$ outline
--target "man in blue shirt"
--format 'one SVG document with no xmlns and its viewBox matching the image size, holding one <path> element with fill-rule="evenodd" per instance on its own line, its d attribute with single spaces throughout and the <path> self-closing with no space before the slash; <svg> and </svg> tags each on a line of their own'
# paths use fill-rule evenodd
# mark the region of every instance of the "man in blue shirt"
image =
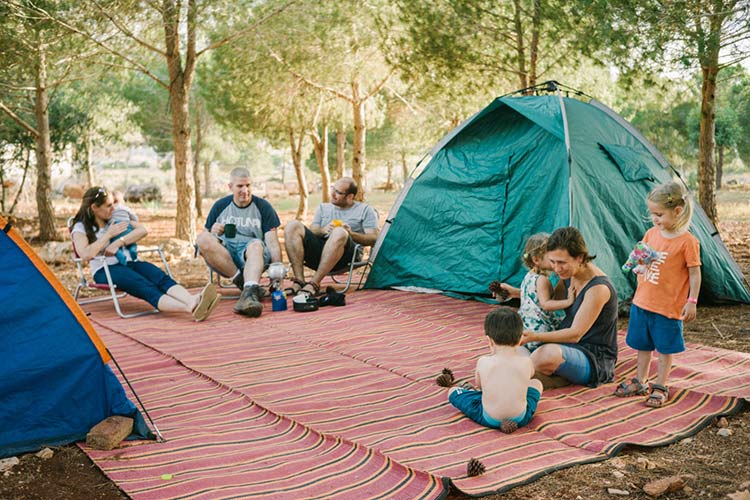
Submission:
<svg viewBox="0 0 750 500">
<path fill-rule="evenodd" d="M 281 262 L 281 250 L 277 232 L 280 222 L 276 212 L 269 202 L 252 194 L 252 183 L 250 173 L 246 168 L 239 167 L 231 170 L 229 186 L 232 194 L 216 201 L 210 211 L 205 224 L 205 231 L 198 235 L 197 244 L 201 254 L 209 266 L 221 275 L 230 278 L 243 292 L 234 307 L 234 312 L 252 317 L 259 317 L 263 309 L 259 284 L 262 272 L 271 262 Z"/>
</svg>

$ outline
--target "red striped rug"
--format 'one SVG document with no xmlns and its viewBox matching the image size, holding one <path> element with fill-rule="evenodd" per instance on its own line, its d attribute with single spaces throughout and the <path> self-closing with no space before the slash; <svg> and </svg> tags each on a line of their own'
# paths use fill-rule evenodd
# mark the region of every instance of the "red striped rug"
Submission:
<svg viewBox="0 0 750 500">
<path fill-rule="evenodd" d="M 261 318 L 251 319 L 232 314 L 233 300 L 223 301 L 209 321 L 195 324 L 183 316 L 163 314 L 126 320 L 118 319 L 109 303 L 85 306 L 106 342 L 135 387 L 168 442 L 141 444 L 106 452 L 85 449 L 100 468 L 133 498 L 230 498 L 260 496 L 279 498 L 438 498 L 446 494 L 448 480 L 467 494 L 478 495 L 503 491 L 563 467 L 606 459 L 627 444 L 657 447 L 695 433 L 715 416 L 736 412 L 750 395 L 750 355 L 693 345 L 675 360 L 670 405 L 658 410 L 644 408 L 640 400 L 613 397 L 614 383 L 597 388 L 569 387 L 545 392 L 531 425 L 510 435 L 477 426 L 447 403 L 445 390 L 433 382 L 444 366 L 451 368 L 458 379 L 471 379 L 477 357 L 487 350 L 481 325 L 490 305 L 438 296 L 392 291 L 367 291 L 348 294 L 346 308 L 327 307 L 311 313 L 271 312 L 269 302 Z M 635 354 L 622 343 L 617 378 L 631 377 L 635 370 Z M 476 457 L 486 466 L 485 474 L 467 478 L 466 463 Z M 138 305 L 132 298 L 125 305 Z"/>
</svg>

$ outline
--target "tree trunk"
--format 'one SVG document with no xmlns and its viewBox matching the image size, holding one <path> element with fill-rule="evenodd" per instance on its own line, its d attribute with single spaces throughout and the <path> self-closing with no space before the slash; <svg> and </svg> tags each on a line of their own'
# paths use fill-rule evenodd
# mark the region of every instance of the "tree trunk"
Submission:
<svg viewBox="0 0 750 500">
<path fill-rule="evenodd" d="M 718 159 L 717 157 L 716 172 L 716 183 L 715 187 L 717 191 L 721 189 L 723 172 L 724 148 L 724 146 L 719 145 L 717 148 L 717 153 Z"/>
<path fill-rule="evenodd" d="M 528 82 L 525 58 L 525 50 L 522 20 L 522 8 L 520 0 L 513 0 L 514 10 L 514 24 L 516 49 L 517 67 L 516 69 L 518 73 L 520 88 L 525 88 L 529 86 Z"/>
<path fill-rule="evenodd" d="M 169 77 L 169 96 L 171 112 L 175 167 L 175 183 L 177 194 L 175 238 L 195 242 L 195 222 L 193 200 L 194 189 L 193 168 L 191 149 L 190 115 L 189 108 L 190 90 L 195 68 L 195 46 L 196 0 L 187 1 L 186 30 L 187 41 L 185 55 L 185 67 L 182 66 L 182 54 L 180 50 L 180 3 L 173 0 L 163 0 L 161 10 L 165 39 L 165 55 Z"/>
<path fill-rule="evenodd" d="M 195 242 L 195 222 L 192 199 L 194 191 L 193 182 L 193 165 L 191 157 L 189 111 L 189 96 L 182 84 L 183 78 L 179 77 L 177 81 L 173 80 L 170 86 L 170 101 L 172 112 L 172 120 L 175 168 L 175 182 L 177 193 L 176 227 L 175 238 Z"/>
<path fill-rule="evenodd" d="M 201 108 L 199 105 L 196 109 L 195 126 L 196 137 L 195 144 L 195 149 L 193 165 L 194 165 L 193 172 L 195 199 L 196 216 L 200 218 L 203 216 L 202 211 L 202 195 L 200 169 L 200 156 L 202 149 L 202 138 L 201 115 Z"/>
<path fill-rule="evenodd" d="M 203 192 L 205 197 L 208 197 L 210 194 L 210 186 L 211 178 L 210 171 L 211 161 L 204 161 L 203 167 L 204 181 L 204 190 Z"/>
<path fill-rule="evenodd" d="M 714 163 L 715 119 L 715 94 L 718 69 L 718 52 L 717 54 L 717 63 L 703 66 L 702 71 L 703 76 L 700 126 L 699 139 L 699 170 L 698 174 L 699 184 L 699 200 L 703 209 L 711 221 L 716 225 L 717 217 L 715 194 L 716 174 Z"/>
<path fill-rule="evenodd" d="M 407 163 L 406 158 L 406 153 L 402 151 L 401 154 L 402 175 L 403 181 L 403 185 L 405 186 L 407 182 L 409 176 L 409 172 Z"/>
<path fill-rule="evenodd" d="M 51 200 L 51 148 L 49 124 L 46 64 L 46 54 L 43 48 L 39 49 L 36 74 L 35 105 L 36 128 L 37 132 L 36 139 L 37 180 L 36 199 L 40 225 L 39 241 L 45 242 L 59 239 L 55 226 L 55 219 L 54 210 Z"/>
<path fill-rule="evenodd" d="M 85 148 L 83 161 L 84 161 L 84 168 L 86 175 L 88 188 L 96 185 L 96 178 L 93 165 L 91 160 L 92 156 L 93 141 L 91 137 L 91 131 L 87 128 L 85 139 Z"/>
<path fill-rule="evenodd" d="M 331 183 L 328 159 L 328 125 L 323 121 L 321 134 L 317 135 L 317 131 L 313 131 L 311 135 L 313 144 L 315 157 L 321 174 L 322 192 L 321 196 L 322 202 L 330 202 L 330 191 L 328 188 Z"/>
<path fill-rule="evenodd" d="M 2 167 L 0 167 L 0 214 L 5 214 L 5 202 L 9 186 L 6 186 L 4 175 L 4 171 Z"/>
<path fill-rule="evenodd" d="M 336 180 L 337 180 L 344 176 L 345 153 L 346 141 L 346 134 L 342 123 L 337 124 L 337 130 L 336 134 L 337 140 L 337 164 L 336 173 L 337 175 Z"/>
<path fill-rule="evenodd" d="M 384 187 L 384 191 L 391 191 L 394 189 L 393 180 L 393 161 L 388 159 L 386 163 L 387 171 L 387 178 L 386 183 Z"/>
<path fill-rule="evenodd" d="M 359 83 L 355 81 L 352 84 L 353 97 L 352 101 L 353 113 L 354 133 L 352 163 L 352 177 L 359 187 L 359 190 L 355 198 L 358 201 L 363 201 L 366 187 L 364 184 L 364 177 L 366 166 L 366 131 L 365 108 L 365 102 L 360 98 L 359 91 Z"/>
<path fill-rule="evenodd" d="M 530 46 L 529 76 L 528 81 L 528 86 L 532 86 L 536 85 L 537 75 L 538 49 L 541 25 L 541 0 L 533 0 L 532 31 Z"/>
<path fill-rule="evenodd" d="M 30 158 L 31 152 L 29 149 L 25 149 L 25 155 L 24 168 L 22 178 L 15 196 L 13 203 L 8 211 L 8 214 L 13 214 L 23 192 L 23 190 L 28 173 L 30 169 Z"/>
<path fill-rule="evenodd" d="M 293 128 L 289 126 L 288 131 L 289 142 L 291 150 L 292 158 L 299 187 L 299 200 L 298 209 L 295 218 L 300 221 L 304 221 L 306 217 L 308 208 L 308 191 L 307 184 L 302 157 L 302 140 L 305 134 L 300 134 L 299 140 L 295 140 L 295 134 Z"/>
</svg>

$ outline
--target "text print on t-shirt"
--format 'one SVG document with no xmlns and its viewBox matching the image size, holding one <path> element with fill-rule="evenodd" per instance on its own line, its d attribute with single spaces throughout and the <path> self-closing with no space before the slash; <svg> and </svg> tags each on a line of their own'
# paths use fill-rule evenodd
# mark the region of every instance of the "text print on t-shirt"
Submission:
<svg viewBox="0 0 750 500">
<path fill-rule="evenodd" d="M 660 270 L 661 266 L 665 261 L 668 255 L 668 252 L 656 252 L 658 256 L 655 260 L 652 261 L 647 271 L 644 276 L 644 279 L 657 286 L 659 282 Z"/>
</svg>

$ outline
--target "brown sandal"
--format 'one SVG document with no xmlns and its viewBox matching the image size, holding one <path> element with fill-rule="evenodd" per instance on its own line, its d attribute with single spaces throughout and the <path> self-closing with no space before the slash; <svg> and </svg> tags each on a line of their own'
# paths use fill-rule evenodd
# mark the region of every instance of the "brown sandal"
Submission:
<svg viewBox="0 0 750 500">
<path fill-rule="evenodd" d="M 317 297 L 320 293 L 320 285 L 317 284 L 311 281 L 307 281 L 309 282 L 304 283 L 303 287 L 296 293 L 298 294 L 303 293 L 309 296 L 313 297 Z M 306 290 L 305 288 L 309 286 L 312 287 L 313 291 Z"/>
<path fill-rule="evenodd" d="M 291 278 L 293 285 L 284 289 L 284 292 L 288 295 L 294 296 L 306 285 L 305 281 L 295 278 Z"/>
<path fill-rule="evenodd" d="M 647 384 L 642 383 L 638 378 L 634 377 L 628 382 L 623 382 L 617 386 L 614 395 L 618 397 L 628 397 L 645 395 L 649 393 L 649 389 Z"/>
</svg>

